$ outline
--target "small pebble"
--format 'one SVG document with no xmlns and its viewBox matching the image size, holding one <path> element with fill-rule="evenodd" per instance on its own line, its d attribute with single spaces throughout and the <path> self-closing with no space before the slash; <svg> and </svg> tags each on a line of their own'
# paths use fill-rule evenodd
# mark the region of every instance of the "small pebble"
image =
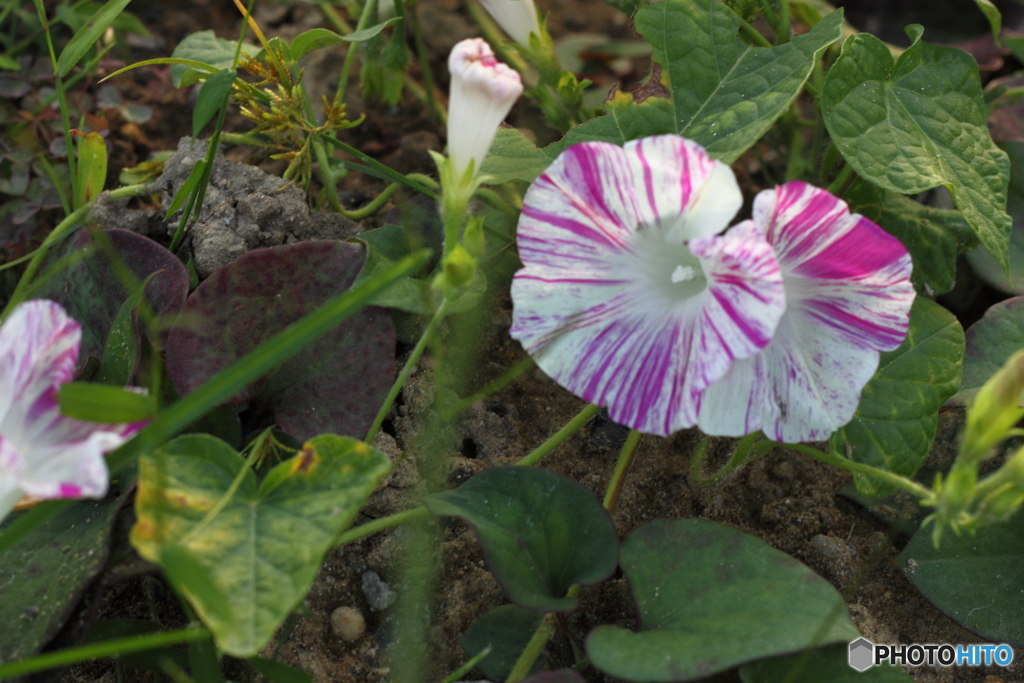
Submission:
<svg viewBox="0 0 1024 683">
<path fill-rule="evenodd" d="M 362 614 L 357 610 L 351 607 L 343 606 L 334 610 L 331 616 L 331 622 L 334 633 L 340 638 L 348 642 L 353 642 L 359 639 L 364 633 L 366 629 L 366 623 Z"/>
<path fill-rule="evenodd" d="M 375 611 L 382 611 L 388 608 L 395 602 L 397 595 L 394 591 L 390 590 L 389 586 L 384 582 L 380 578 L 374 571 L 367 571 L 362 576 L 362 590 L 370 605 Z"/>
</svg>

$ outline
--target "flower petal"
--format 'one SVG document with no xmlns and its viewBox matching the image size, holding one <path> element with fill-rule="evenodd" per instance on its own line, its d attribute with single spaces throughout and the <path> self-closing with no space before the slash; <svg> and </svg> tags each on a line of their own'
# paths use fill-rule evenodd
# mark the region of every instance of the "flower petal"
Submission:
<svg viewBox="0 0 1024 683">
<path fill-rule="evenodd" d="M 0 400 L 0 434 L 9 434 L 5 426 L 9 420 L 19 424 L 40 400 L 45 401 L 55 385 L 72 380 L 77 361 L 81 335 L 80 325 L 68 316 L 60 305 L 48 300 L 32 300 L 18 305 L 0 328 Z"/>
<path fill-rule="evenodd" d="M 530 188 L 519 229 L 520 256 L 526 267 L 518 272 L 511 287 L 515 306 L 512 333 L 550 377 L 585 400 L 607 406 L 612 419 L 645 432 L 666 435 L 695 423 L 703 390 L 727 371 L 733 360 L 754 354 L 768 342 L 785 308 L 781 273 L 771 247 L 755 228 L 735 230 L 722 237 L 707 237 L 691 241 L 692 254 L 685 246 L 666 243 L 661 229 L 635 231 L 632 225 L 620 223 L 603 210 L 590 222 L 572 194 L 562 201 L 567 205 L 546 213 L 543 221 L 530 209 L 537 196 Z M 677 250 L 680 257 L 693 259 L 693 266 L 657 260 Z M 688 269 L 691 275 L 679 281 L 670 277 L 674 267 Z M 628 207 L 630 198 L 618 187 L 616 207 Z M 552 185 L 540 185 L 545 199 L 558 196 Z M 564 214 L 573 214 L 573 220 L 558 221 Z"/>
<path fill-rule="evenodd" d="M 728 374 L 706 392 L 698 424 L 707 434 L 739 436 L 761 429 L 772 439 L 790 442 L 822 440 L 853 418 L 862 390 L 877 368 L 881 351 L 896 349 L 906 335 L 914 292 L 910 281 L 911 259 L 903 246 L 871 221 L 850 212 L 846 204 L 825 191 L 798 181 L 759 194 L 754 204 L 754 220 L 775 249 L 784 274 L 788 309 L 771 343 L 756 357 L 735 363 Z"/>
</svg>

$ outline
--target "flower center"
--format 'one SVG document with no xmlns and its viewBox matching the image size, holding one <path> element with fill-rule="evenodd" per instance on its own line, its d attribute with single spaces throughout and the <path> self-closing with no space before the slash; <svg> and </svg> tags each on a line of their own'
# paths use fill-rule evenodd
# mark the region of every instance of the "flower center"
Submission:
<svg viewBox="0 0 1024 683">
<path fill-rule="evenodd" d="M 673 283 L 688 282 L 694 279 L 696 275 L 694 268 L 690 266 L 677 265 L 671 276 L 671 282 Z"/>
</svg>

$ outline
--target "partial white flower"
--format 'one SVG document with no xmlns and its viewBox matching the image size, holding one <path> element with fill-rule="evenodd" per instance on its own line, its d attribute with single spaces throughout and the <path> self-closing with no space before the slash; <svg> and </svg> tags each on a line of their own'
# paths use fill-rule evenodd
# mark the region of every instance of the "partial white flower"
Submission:
<svg viewBox="0 0 1024 683">
<path fill-rule="evenodd" d="M 791 443 L 824 440 L 854 417 L 862 391 L 879 366 L 880 352 L 896 350 L 906 336 L 915 293 L 911 281 L 912 262 L 903 245 L 868 219 L 850 212 L 846 203 L 822 189 L 794 181 L 756 195 L 752 219 L 733 228 L 757 229 L 774 248 L 785 282 L 787 309 L 771 342 L 759 354 L 736 361 L 723 378 L 705 391 L 697 425 L 709 435 L 741 436 L 760 429 L 773 440 Z"/>
<path fill-rule="evenodd" d="M 696 424 L 704 391 L 723 377 L 736 360 L 755 355 L 769 343 L 786 308 L 782 275 L 772 247 L 754 226 L 736 228 L 720 236 L 743 202 L 741 193 L 730 167 L 713 159 L 697 144 L 673 134 L 628 141 L 622 148 L 605 142 L 584 142 L 566 149 L 526 193 L 517 233 L 518 254 L 525 267 L 516 274 L 511 289 L 514 308 L 511 336 L 519 341 L 547 375 L 583 399 L 608 408 L 612 420 L 647 433 L 666 435 Z"/>
<path fill-rule="evenodd" d="M 515 42 L 528 47 L 530 43 L 530 33 L 541 35 L 534 0 L 480 0 L 483 6 L 492 17 Z"/>
<path fill-rule="evenodd" d="M 475 162 L 474 169 L 478 172 L 489 150 L 498 128 L 523 90 L 521 79 L 517 72 L 497 60 L 490 46 L 483 39 L 473 38 L 456 43 L 450 54 L 448 63 L 451 79 L 447 132 L 449 154 L 456 178 L 461 178 L 471 161 Z"/>
<path fill-rule="evenodd" d="M 33 300 L 18 305 L 0 328 L 0 520 L 10 512 L 24 494 L 39 499 L 77 498 L 82 497 L 99 498 L 105 495 L 108 485 L 108 474 L 103 454 L 118 447 L 142 427 L 141 423 L 113 425 L 84 422 L 62 416 L 58 403 L 59 386 L 73 379 L 81 340 L 81 328 L 58 304 L 47 300 Z"/>
</svg>

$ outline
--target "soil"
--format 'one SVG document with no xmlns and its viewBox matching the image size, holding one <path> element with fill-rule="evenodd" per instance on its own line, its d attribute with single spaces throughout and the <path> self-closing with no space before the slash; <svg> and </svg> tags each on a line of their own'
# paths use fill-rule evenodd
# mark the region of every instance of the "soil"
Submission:
<svg viewBox="0 0 1024 683">
<path fill-rule="evenodd" d="M 650 519 L 700 517 L 736 527 L 805 562 L 844 594 L 856 625 L 867 639 L 883 643 L 972 643 L 981 640 L 940 613 L 916 591 L 894 560 L 908 539 L 839 492 L 852 483 L 851 475 L 796 453 L 777 450 L 705 488 L 694 483 L 689 465 L 698 434 L 688 430 L 668 439 L 644 437 L 612 520 L 621 537 Z M 403 590 L 397 566 L 406 535 L 400 528 L 354 542 L 330 554 L 302 609 L 264 653 L 306 670 L 317 683 L 373 683 L 389 681 L 388 647 L 395 642 L 391 599 Z M 457 425 L 445 476 L 453 487 L 484 468 L 511 463 L 545 440 L 585 406 L 535 369 L 468 411 Z M 458 521 L 441 525 L 434 559 L 439 567 L 425 681 L 438 681 L 466 661 L 457 639 L 482 613 L 506 601 L 468 527 Z M 157 115 L 145 124 L 126 123 L 111 112 L 111 185 L 121 169 L 145 160 L 152 151 L 175 150 L 190 131 L 188 116 L 196 93 L 171 87 L 165 70 L 148 68 L 114 80 L 128 103 L 152 105 Z M 345 96 L 352 115 L 367 114 L 366 122 L 340 136 L 347 142 L 403 172 L 433 173 L 427 149 L 441 151 L 445 134 L 422 103 L 408 95 L 394 108 L 362 100 L 355 86 Z M 375 445 L 396 461 L 395 471 L 371 500 L 358 523 L 413 507 L 423 482 L 416 466 L 419 426 L 430 417 L 434 387 L 429 359 L 420 363 Z M 175 44 L 191 32 L 213 28 L 224 39 L 238 36 L 238 17 L 230 3 L 203 1 L 165 3 L 137 1 L 131 7 L 152 28 L 154 39 L 137 47 L 128 62 L 169 55 Z M 625 430 L 599 415 L 545 460 L 543 466 L 570 476 L 601 497 L 613 468 Z M 185 617 L 165 586 L 149 577 L 119 583 L 105 593 L 99 613 L 105 617 L 157 618 L 164 626 L 182 625 Z M 552 34 L 598 33 L 620 41 L 635 38 L 626 16 L 597 0 L 544 0 Z M 453 43 L 476 33 L 459 0 L 421 0 L 419 9 L 440 97 L 448 85 L 444 61 Z M 579 643 L 596 624 L 636 625 L 627 581 L 620 575 L 581 592 L 581 608 L 569 617 L 570 630 Z M 482 386 L 524 358 L 520 346 L 509 338 L 511 302 L 500 299 L 480 335 L 486 354 L 466 380 L 467 391 Z M 291 37 L 323 22 L 313 3 L 258 3 L 256 17 L 268 36 Z M 1009 669 L 914 669 L 911 676 L 924 683 L 1024 682 L 1024 656 Z M 645 77 L 650 61 L 640 56 L 623 65 L 597 59 L 588 63 L 586 75 L 605 91 L 620 81 L 628 90 Z M 331 96 L 340 68 L 339 50 L 315 52 L 305 71 L 315 101 L 321 92 Z M 959 412 L 942 412 L 937 444 L 927 467 L 938 468 L 948 460 L 963 419 Z M 366 633 L 351 642 L 336 636 L 330 618 L 338 607 L 355 608 L 366 621 Z M 345 202 L 356 206 L 383 189 L 383 182 L 352 172 L 342 181 Z M 116 680 L 112 663 L 96 663 L 73 668 L 63 676 L 67 683 Z M 543 127 L 536 111 L 520 104 L 508 121 L 531 132 L 542 143 L 556 135 Z M 718 439 L 711 446 L 708 470 L 725 463 L 732 442 Z M 254 150 L 228 150 L 228 159 L 247 160 Z M 246 130 L 246 120 L 232 114 L 228 130 Z M 240 665 L 227 672 L 235 681 L 250 675 Z M 263 159 L 262 169 L 281 173 L 281 163 Z M 152 679 L 153 675 L 125 669 L 125 676 Z M 380 217 L 361 222 L 364 229 L 380 223 Z M 591 681 L 614 680 L 592 672 Z M 734 673 L 715 680 L 738 681 Z M 147 211 L 137 200 L 130 207 Z"/>
</svg>

